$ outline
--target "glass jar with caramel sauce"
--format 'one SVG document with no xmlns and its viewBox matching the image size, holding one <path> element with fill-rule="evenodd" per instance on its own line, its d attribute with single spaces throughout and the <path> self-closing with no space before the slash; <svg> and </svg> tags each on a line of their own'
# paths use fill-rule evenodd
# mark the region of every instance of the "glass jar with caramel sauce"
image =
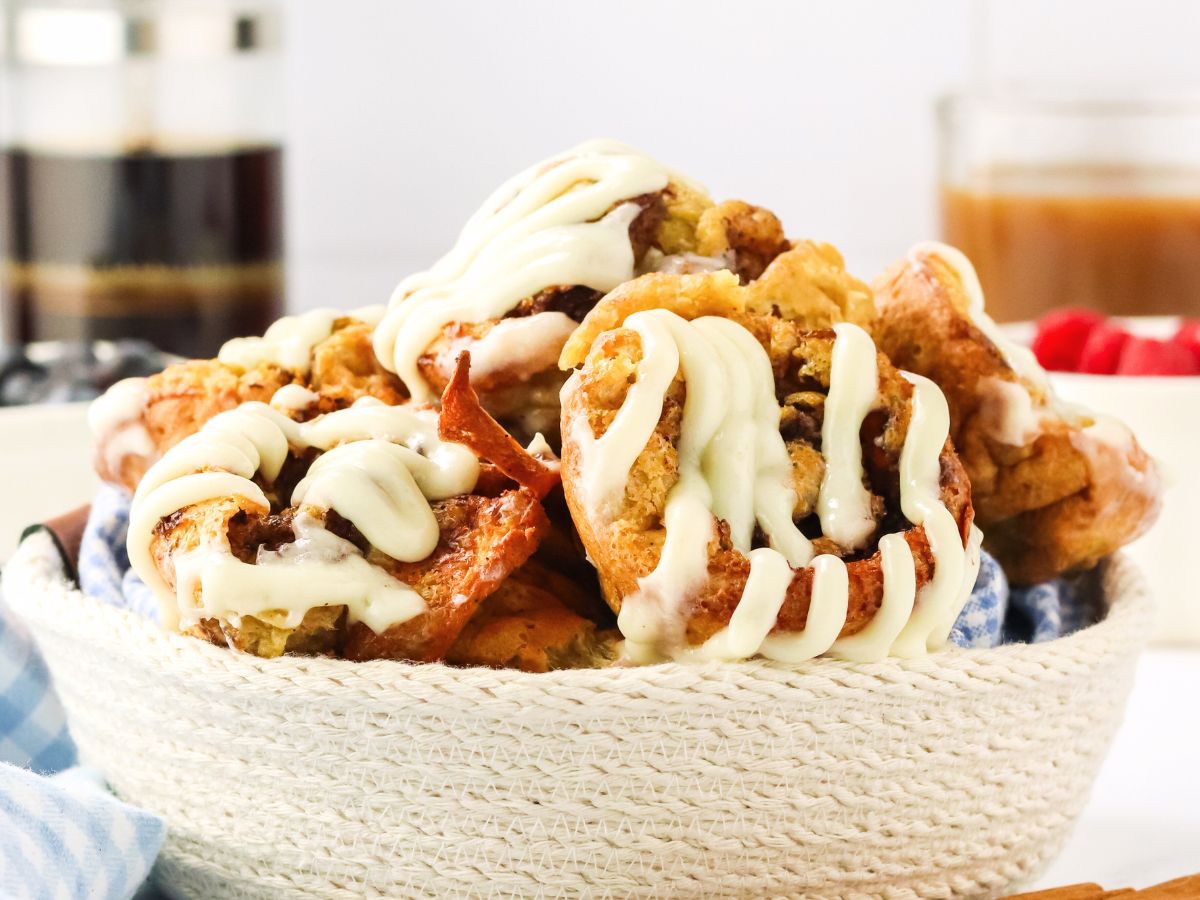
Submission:
<svg viewBox="0 0 1200 900">
<path fill-rule="evenodd" d="M 939 112 L 941 146 L 940 199 L 943 238 L 969 255 L 979 273 L 991 314 L 999 321 L 1033 319 L 1057 306 L 1083 306 L 1114 315 L 1200 315 L 1200 103 L 956 97 L 942 101 Z"/>
</svg>

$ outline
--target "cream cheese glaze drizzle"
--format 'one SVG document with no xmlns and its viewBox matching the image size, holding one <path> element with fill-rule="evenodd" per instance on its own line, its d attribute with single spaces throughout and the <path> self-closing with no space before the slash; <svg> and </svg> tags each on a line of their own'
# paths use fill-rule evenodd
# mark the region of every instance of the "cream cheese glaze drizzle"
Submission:
<svg viewBox="0 0 1200 900">
<path fill-rule="evenodd" d="M 143 377 L 131 377 L 116 382 L 89 405 L 87 414 L 88 424 L 106 468 L 114 477 L 119 475 L 122 462 L 127 456 L 153 457 L 158 450 L 142 418 L 147 396 L 147 379 Z"/>
<path fill-rule="evenodd" d="M 591 141 L 522 172 L 497 189 L 467 223 L 453 249 L 427 271 L 407 277 L 396 287 L 383 320 L 375 332 L 374 347 L 381 364 L 398 375 L 418 402 L 433 401 L 434 393 L 419 371 L 417 361 L 448 323 L 477 322 L 504 317 L 523 299 L 550 287 L 582 285 L 605 293 L 635 276 L 635 260 L 627 229 L 642 209 L 629 200 L 665 188 L 674 173 L 644 154 L 614 141 Z"/>
<path fill-rule="evenodd" d="M 261 337 L 243 337 L 229 340 L 219 350 L 218 359 L 225 364 L 248 370 L 262 363 L 273 363 L 291 371 L 304 374 L 310 370 L 312 349 L 332 334 L 334 322 L 342 318 L 356 318 L 375 328 L 383 317 L 385 309 L 381 304 L 349 311 L 327 308 L 319 308 L 299 315 L 283 317 L 270 325 Z"/>
<path fill-rule="evenodd" d="M 830 385 L 822 427 L 822 445 L 827 467 L 820 489 L 817 509 L 823 533 L 841 546 L 850 549 L 860 548 L 875 530 L 870 494 L 863 482 L 861 447 L 859 435 L 863 421 L 876 403 L 878 378 L 875 346 L 864 330 L 850 324 L 840 323 L 834 326 L 836 337 L 832 354 Z"/>
<path fill-rule="evenodd" d="M 563 312 L 547 311 L 528 316 L 503 319 L 482 337 L 470 345 L 471 361 L 470 376 L 473 383 L 500 371 L 514 372 L 526 379 L 548 368 L 555 368 L 563 347 L 577 326 L 576 322 Z"/>
<path fill-rule="evenodd" d="M 756 655 L 792 663 L 825 653 L 860 661 L 881 660 L 898 645 L 908 656 L 941 646 L 972 587 L 978 562 L 962 544 L 954 518 L 940 500 L 940 456 L 950 426 L 945 401 L 933 382 L 914 378 L 914 408 L 901 459 L 901 505 L 908 520 L 927 527 L 936 574 L 917 597 L 914 559 L 903 534 L 885 535 L 879 543 L 885 584 L 882 606 L 866 629 L 839 640 L 848 612 L 849 579 L 845 562 L 831 554 L 818 555 L 790 518 L 796 499 L 790 459 L 779 429 L 780 413 L 770 361 L 760 343 L 738 323 L 710 316 L 689 322 L 665 310 L 632 314 L 623 324 L 641 337 L 642 353 L 635 381 L 605 434 L 596 439 L 585 419 L 575 420 L 570 433 L 581 454 L 581 497 L 591 516 L 609 517 L 622 498 L 631 468 L 661 418 L 665 394 L 678 371 L 687 385 L 678 448 L 678 480 L 668 494 L 664 517 L 666 535 L 658 564 L 623 601 L 618 621 L 628 658 L 641 664 L 663 658 L 738 659 Z M 826 465 L 821 491 L 822 522 L 832 521 L 844 539 L 862 542 L 874 530 L 858 441 L 863 419 L 877 403 L 876 349 L 869 336 L 857 326 L 837 325 L 822 441 Z M 699 646 L 687 648 L 683 633 L 688 601 L 704 586 L 717 517 L 728 523 L 733 546 L 750 560 L 750 575 L 728 625 Z M 771 634 L 796 569 L 808 565 L 814 574 L 805 631 L 793 635 Z M 767 547 L 751 548 L 756 525 L 766 537 Z M 565 395 L 577 389 L 578 374 L 564 388 Z"/>
<path fill-rule="evenodd" d="M 247 403 L 214 417 L 198 432 L 173 447 L 146 474 L 136 492 L 130 514 L 128 549 L 132 567 L 159 597 L 164 625 L 184 628 L 210 616 L 235 623 L 243 616 L 277 612 L 292 627 L 314 606 L 346 604 L 351 621 L 361 621 L 377 631 L 412 618 L 425 608 L 419 594 L 364 558 L 356 546 L 324 529 L 322 511 L 335 510 L 355 525 L 375 548 L 399 561 L 423 560 L 436 546 L 439 530 L 428 502 L 471 491 L 479 475 L 479 461 L 468 448 L 439 440 L 433 410 L 385 405 L 366 397 L 351 407 L 300 424 L 264 403 Z M 272 485 L 292 448 L 324 450 L 291 494 L 290 505 L 299 507 L 293 522 L 295 540 L 274 551 L 260 549 L 255 565 L 235 558 L 224 535 L 208 535 L 198 548 L 176 558 L 176 590 L 159 575 L 151 550 L 154 528 L 163 517 L 197 503 L 228 497 L 241 498 L 249 509 L 265 516 L 271 504 L 254 476 Z"/>
<path fill-rule="evenodd" d="M 319 402 L 320 398 L 318 394 L 299 384 L 293 383 L 282 386 L 276 390 L 270 400 L 270 404 L 273 408 L 283 411 L 301 411 Z"/>
</svg>

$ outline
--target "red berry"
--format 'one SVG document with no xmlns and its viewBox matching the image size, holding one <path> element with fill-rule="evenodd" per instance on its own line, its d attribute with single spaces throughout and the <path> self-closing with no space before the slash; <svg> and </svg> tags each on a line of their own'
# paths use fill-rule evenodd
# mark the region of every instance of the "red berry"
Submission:
<svg viewBox="0 0 1200 900">
<path fill-rule="evenodd" d="M 1126 343 L 1117 368 L 1118 375 L 1200 375 L 1200 361 L 1187 347 L 1170 340 L 1160 340 L 1136 337 L 1130 337 Z"/>
<path fill-rule="evenodd" d="M 1040 318 L 1032 345 L 1032 349 L 1041 365 L 1048 370 L 1076 372 L 1084 344 L 1091 332 L 1106 321 L 1103 315 L 1087 309 L 1069 308 L 1052 312 Z"/>
<path fill-rule="evenodd" d="M 1092 330 L 1083 346 L 1076 370 L 1083 373 L 1110 375 L 1116 373 L 1122 352 L 1132 336 L 1121 327 L 1110 322 L 1105 322 Z"/>
<path fill-rule="evenodd" d="M 1200 319 L 1183 319 L 1171 341 L 1188 347 L 1200 361 Z"/>
</svg>

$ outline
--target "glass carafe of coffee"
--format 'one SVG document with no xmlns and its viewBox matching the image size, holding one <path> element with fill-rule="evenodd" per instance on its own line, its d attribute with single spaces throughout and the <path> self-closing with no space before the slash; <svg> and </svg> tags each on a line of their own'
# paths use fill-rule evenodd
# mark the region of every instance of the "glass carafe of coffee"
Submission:
<svg viewBox="0 0 1200 900">
<path fill-rule="evenodd" d="M 44 0 L 25 0 L 6 4 L 2 152 L 3 271 L 1 277 L 5 340 L 10 343 L 140 338 L 181 356 L 211 356 L 229 337 L 261 333 L 283 306 L 282 112 L 283 106 L 279 6 L 259 0 L 89 0 L 67 4 Z"/>
</svg>

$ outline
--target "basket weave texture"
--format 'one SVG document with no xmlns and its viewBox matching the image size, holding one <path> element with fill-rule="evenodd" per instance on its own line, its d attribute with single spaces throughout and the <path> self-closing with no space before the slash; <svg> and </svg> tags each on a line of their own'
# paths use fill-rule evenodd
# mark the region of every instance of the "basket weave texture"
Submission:
<svg viewBox="0 0 1200 900">
<path fill-rule="evenodd" d="M 155 877 L 176 896 L 200 898 L 476 896 L 774 896 L 828 898 L 985 898 L 998 896 L 1035 876 L 1057 852 L 1082 808 L 1120 719 L 1150 618 L 1138 571 L 1120 556 L 1106 564 L 1101 581 L 1110 612 L 1101 623 L 1047 644 L 945 651 L 930 658 L 865 665 L 823 659 L 795 666 L 756 662 L 557 672 L 545 674 L 312 658 L 257 659 L 169 633 L 136 616 L 107 607 L 68 586 L 48 538 L 38 534 L 26 541 L 4 574 L 6 599 L 30 625 L 47 659 L 84 761 L 102 770 L 119 796 L 164 816 L 170 831 Z"/>
</svg>

